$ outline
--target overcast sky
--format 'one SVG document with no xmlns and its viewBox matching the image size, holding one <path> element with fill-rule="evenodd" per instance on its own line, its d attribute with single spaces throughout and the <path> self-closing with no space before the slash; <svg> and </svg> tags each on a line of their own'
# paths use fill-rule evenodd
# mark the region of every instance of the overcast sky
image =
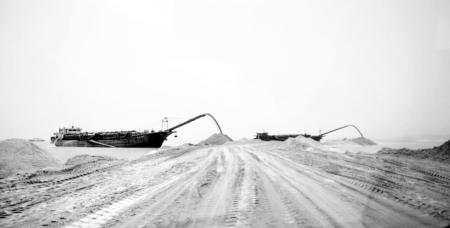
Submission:
<svg viewBox="0 0 450 228">
<path fill-rule="evenodd" d="M 450 1 L 418 0 L 288 1 L 232 0 L 222 1 L 113 1 L 46 1 L 0 0 L 0 139 L 16 137 L 24 138 L 41 137 L 46 139 L 60 127 L 74 124 L 90 131 L 137 129 L 161 129 L 161 118 L 169 116 L 171 125 L 206 111 L 216 116 L 225 132 L 233 138 L 253 137 L 255 133 L 264 130 L 270 133 L 315 133 L 349 123 L 356 124 L 370 139 L 422 134 L 450 134 Z M 169 138 L 172 143 L 200 140 L 217 131 L 212 121 L 206 118 L 180 129 L 177 139 Z M 355 132 L 348 130 L 344 134 L 356 136 Z"/>
</svg>

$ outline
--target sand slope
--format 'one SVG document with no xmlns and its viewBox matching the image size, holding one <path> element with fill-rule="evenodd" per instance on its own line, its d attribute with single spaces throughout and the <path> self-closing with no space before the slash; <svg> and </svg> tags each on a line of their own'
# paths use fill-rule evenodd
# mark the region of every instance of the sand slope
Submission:
<svg viewBox="0 0 450 228">
<path fill-rule="evenodd" d="M 82 165 L 88 163 L 95 163 L 103 161 L 109 161 L 118 160 L 116 159 L 111 157 L 103 156 L 96 156 L 85 154 L 81 155 L 78 155 L 71 158 L 66 161 L 65 165 L 68 166 Z"/>
<path fill-rule="evenodd" d="M 221 145 L 227 142 L 229 142 L 233 141 L 228 135 L 224 134 L 221 134 L 217 133 L 212 135 L 206 139 L 198 143 L 198 145 Z"/>
<path fill-rule="evenodd" d="M 57 160 L 52 157 L 49 153 L 32 143 L 27 140 L 21 139 L 9 139 L 0 142 L 0 177 L 5 177 L 9 176 L 18 172 L 31 172 L 35 170 L 50 167 L 58 166 L 59 164 Z"/>
<path fill-rule="evenodd" d="M 363 137 L 359 137 L 357 138 L 349 139 L 353 142 L 360 145 L 364 146 L 368 146 L 377 145 L 375 142 L 367 138 Z"/>
<path fill-rule="evenodd" d="M 426 159 L 443 162 L 450 163 L 450 140 L 441 145 L 441 146 L 436 147 L 427 149 L 420 149 L 414 150 L 405 148 L 399 149 L 384 148 L 380 151 L 377 153 L 382 154 L 396 156 L 403 156 L 416 158 L 421 159 Z"/>
</svg>

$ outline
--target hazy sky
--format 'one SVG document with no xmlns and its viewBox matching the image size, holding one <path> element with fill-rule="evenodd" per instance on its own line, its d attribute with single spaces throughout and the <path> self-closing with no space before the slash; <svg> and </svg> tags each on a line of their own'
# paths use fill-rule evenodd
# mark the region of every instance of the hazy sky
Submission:
<svg viewBox="0 0 450 228">
<path fill-rule="evenodd" d="M 216 116 L 226 133 L 235 139 L 253 137 L 255 133 L 263 130 L 273 133 L 313 133 L 353 122 L 370 138 L 379 138 L 421 134 L 450 134 L 450 1 L 418 0 L 289 1 L 231 0 L 223 1 L 113 1 L 45 1 L 0 0 L 0 139 L 15 137 L 27 138 L 36 137 L 48 138 L 58 127 L 76 125 L 88 130 L 161 129 L 161 118 L 169 116 L 171 125 L 206 111 Z M 216 131 L 212 121 L 206 118 L 180 129 L 178 139 L 168 139 L 172 143 L 201 140 Z M 356 136 L 355 132 L 348 130 L 342 134 Z"/>
</svg>

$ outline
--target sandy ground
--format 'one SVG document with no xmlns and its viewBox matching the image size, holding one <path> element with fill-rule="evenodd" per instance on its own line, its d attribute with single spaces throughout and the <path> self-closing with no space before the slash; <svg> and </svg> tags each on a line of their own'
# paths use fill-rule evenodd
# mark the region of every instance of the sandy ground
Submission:
<svg viewBox="0 0 450 228">
<path fill-rule="evenodd" d="M 420 227 L 443 227 L 450 223 L 450 168 L 443 164 L 428 161 L 404 160 L 393 157 L 369 154 L 339 153 L 324 150 L 311 144 L 298 144 L 282 142 L 264 142 L 249 140 L 217 146 L 187 146 L 157 151 L 134 161 L 114 160 L 89 164 L 72 169 L 37 174 L 14 179 L 4 180 L 0 183 L 0 227 L 221 227 Z"/>
</svg>

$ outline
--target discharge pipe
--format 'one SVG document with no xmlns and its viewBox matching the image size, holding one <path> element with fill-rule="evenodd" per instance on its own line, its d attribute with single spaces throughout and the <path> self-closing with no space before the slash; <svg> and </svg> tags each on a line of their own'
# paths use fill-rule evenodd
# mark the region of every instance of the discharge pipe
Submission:
<svg viewBox="0 0 450 228">
<path fill-rule="evenodd" d="M 216 119 L 212 115 L 208 113 L 204 113 L 204 114 L 199 115 L 193 118 L 179 124 L 166 130 L 167 132 L 171 132 L 178 128 L 183 126 L 196 120 L 203 117 L 208 116 L 212 118 L 217 126 L 221 134 L 223 134 L 222 130 L 219 124 Z"/>
<path fill-rule="evenodd" d="M 322 136 L 326 136 L 325 135 L 339 130 L 347 127 L 352 127 L 356 129 L 360 135 L 360 136 L 364 138 L 364 137 L 362 133 L 355 125 L 349 124 L 350 125 L 346 125 L 332 130 L 321 134 L 316 136 L 312 136 L 318 138 L 318 141 L 324 137 Z"/>
</svg>

